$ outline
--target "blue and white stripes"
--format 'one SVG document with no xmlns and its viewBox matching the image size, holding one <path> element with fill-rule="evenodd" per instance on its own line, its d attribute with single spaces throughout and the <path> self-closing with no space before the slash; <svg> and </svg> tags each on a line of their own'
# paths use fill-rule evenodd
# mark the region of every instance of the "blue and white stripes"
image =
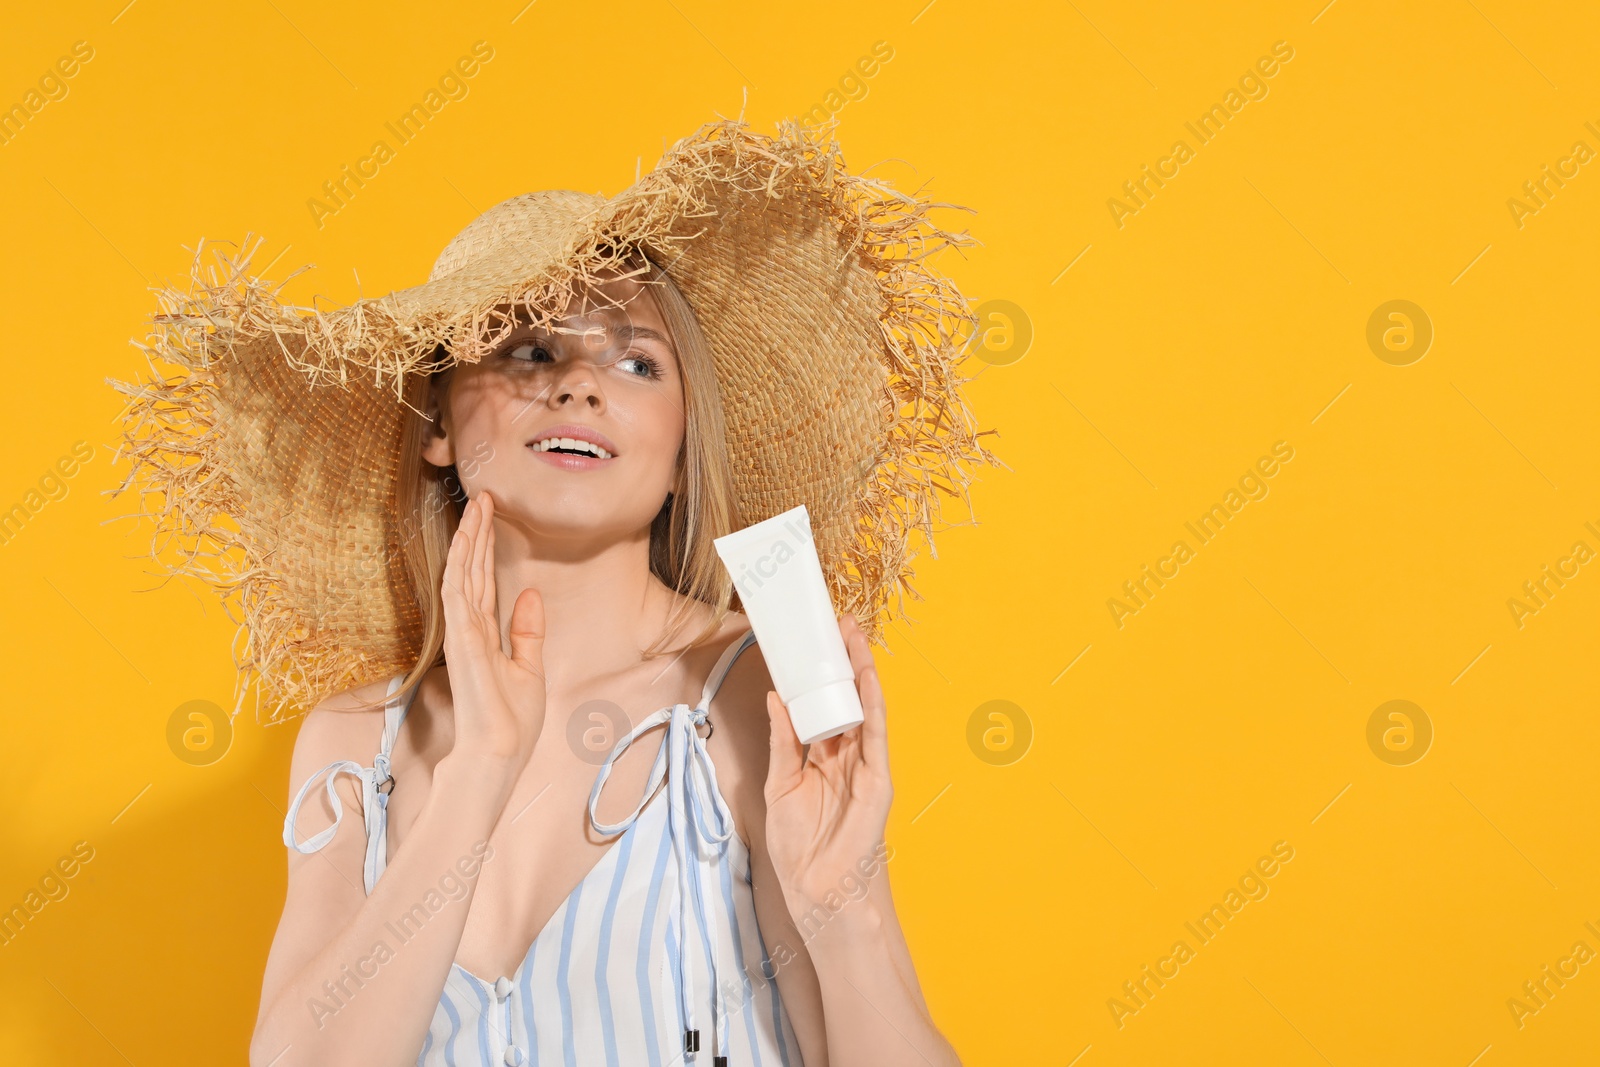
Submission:
<svg viewBox="0 0 1600 1067">
<path fill-rule="evenodd" d="M 695 1019 L 713 1020 L 713 988 L 697 914 L 690 914 L 686 947 L 677 941 L 675 856 L 668 831 L 668 807 L 661 796 L 649 804 L 549 920 L 522 966 L 503 986 L 509 994 L 501 1000 L 495 982 L 453 966 L 418 1067 L 505 1064 L 508 1049 L 517 1049 L 526 1063 L 586 1067 L 665 1067 L 685 1063 L 710 1065 L 712 1055 L 728 1055 L 730 1067 L 801 1067 L 796 1042 L 772 982 L 770 994 L 759 988 L 773 969 L 760 942 L 747 874 L 748 858 L 735 834 L 721 863 L 724 873 L 708 877 L 705 916 L 718 929 L 716 969 L 742 986 L 748 975 L 754 995 L 740 994 L 726 1044 L 714 1049 L 709 1025 L 702 1032 L 701 1052 L 684 1057 L 679 995 L 689 996 Z M 690 984 L 680 988 L 680 961 Z"/>
<path fill-rule="evenodd" d="M 750 859 L 716 783 L 715 770 L 696 729 L 731 663 L 754 639 L 749 633 L 723 653 L 696 708 L 679 704 L 656 712 L 620 743 L 596 779 L 589 815 L 617 755 L 651 728 L 667 726 L 643 800 L 627 818 L 595 829 L 618 838 L 552 916 L 512 975 L 476 977 L 457 965 L 451 968 L 417 1061 L 419 1067 L 551 1064 L 564 1067 L 711 1066 L 713 1057 L 727 1057 L 728 1067 L 802 1067 L 797 1043 L 785 1013 L 758 927 L 750 882 Z M 384 764 L 406 710 L 398 700 L 385 717 Z M 387 857 L 375 848 L 382 830 L 368 821 L 369 866 L 381 874 Z M 685 1030 L 699 1030 L 700 1052 L 685 1054 Z M 380 824 L 387 814 L 381 801 L 375 805 Z"/>
</svg>

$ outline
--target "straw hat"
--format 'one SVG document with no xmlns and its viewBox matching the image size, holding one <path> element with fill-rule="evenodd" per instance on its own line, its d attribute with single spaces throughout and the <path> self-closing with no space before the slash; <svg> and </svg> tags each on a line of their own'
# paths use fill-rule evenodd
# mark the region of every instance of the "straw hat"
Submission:
<svg viewBox="0 0 1600 1067">
<path fill-rule="evenodd" d="M 831 125 L 817 130 L 786 121 L 771 138 L 736 120 L 719 120 L 672 146 L 654 169 L 612 198 L 560 190 L 530 193 L 501 203 L 469 223 L 442 251 L 426 283 L 332 310 L 283 302 L 282 286 L 248 273 L 255 245 L 214 247 L 215 265 L 204 267 L 198 246 L 187 289 L 164 288 L 145 344 L 153 375 L 141 383 L 112 383 L 130 398 L 121 453 L 133 462 L 126 482 L 158 525 L 152 550 L 170 571 L 199 576 L 222 594 L 239 621 L 239 699 L 257 682 L 258 716 L 274 723 L 335 691 L 408 670 L 419 652 L 422 620 L 401 561 L 395 506 L 406 379 L 424 369 L 443 343 L 452 361 L 476 361 L 496 344 L 506 306 L 526 306 L 543 325 L 558 317 L 572 288 L 621 265 L 629 248 L 644 248 L 668 271 L 694 311 L 717 369 L 737 506 L 748 524 L 806 503 L 834 604 L 861 617 L 872 638 L 910 591 L 912 530 L 931 540 L 940 494 L 965 498 L 971 465 L 991 462 L 960 393 L 959 359 L 975 322 L 968 301 L 929 261 L 939 249 L 972 242 L 929 221 L 934 203 L 847 172 Z"/>
</svg>

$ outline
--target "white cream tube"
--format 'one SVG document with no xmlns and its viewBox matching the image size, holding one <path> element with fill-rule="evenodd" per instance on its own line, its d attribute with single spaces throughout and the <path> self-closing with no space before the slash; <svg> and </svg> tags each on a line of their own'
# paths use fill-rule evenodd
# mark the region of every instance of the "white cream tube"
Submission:
<svg viewBox="0 0 1600 1067">
<path fill-rule="evenodd" d="M 807 744 L 842 733 L 864 720 L 850 661 L 821 569 L 806 508 L 802 505 L 713 541 L 716 549 L 728 570 L 753 629 L 777 691 L 786 706 L 800 742 Z"/>
</svg>

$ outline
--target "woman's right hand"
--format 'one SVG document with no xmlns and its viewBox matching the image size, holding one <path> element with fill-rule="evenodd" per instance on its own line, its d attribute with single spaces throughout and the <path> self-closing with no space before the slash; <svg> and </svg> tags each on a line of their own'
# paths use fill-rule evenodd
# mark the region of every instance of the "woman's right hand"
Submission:
<svg viewBox="0 0 1600 1067">
<path fill-rule="evenodd" d="M 514 604 L 509 627 L 510 655 L 503 648 L 497 606 L 492 497 L 482 490 L 468 502 L 448 553 L 442 588 L 445 623 L 444 647 L 455 723 L 455 742 L 451 753 L 508 773 L 508 788 L 525 765 L 544 723 L 546 692 L 542 656 L 545 626 L 542 598 L 533 588 L 523 590 Z"/>
</svg>

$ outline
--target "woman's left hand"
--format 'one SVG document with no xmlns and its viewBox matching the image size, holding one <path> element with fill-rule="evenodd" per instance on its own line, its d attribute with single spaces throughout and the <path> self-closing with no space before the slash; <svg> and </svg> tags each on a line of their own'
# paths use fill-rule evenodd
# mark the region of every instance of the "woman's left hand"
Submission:
<svg viewBox="0 0 1600 1067">
<path fill-rule="evenodd" d="M 861 882 L 882 868 L 884 835 L 892 794 L 888 763 L 885 701 L 869 645 L 854 616 L 846 615 L 840 623 L 863 709 L 863 723 L 843 733 L 812 744 L 808 750 L 799 742 L 786 708 L 776 693 L 769 691 L 767 700 L 771 726 L 771 754 L 765 790 L 767 847 L 792 917 L 798 922 L 832 896 L 859 898 Z"/>
</svg>

